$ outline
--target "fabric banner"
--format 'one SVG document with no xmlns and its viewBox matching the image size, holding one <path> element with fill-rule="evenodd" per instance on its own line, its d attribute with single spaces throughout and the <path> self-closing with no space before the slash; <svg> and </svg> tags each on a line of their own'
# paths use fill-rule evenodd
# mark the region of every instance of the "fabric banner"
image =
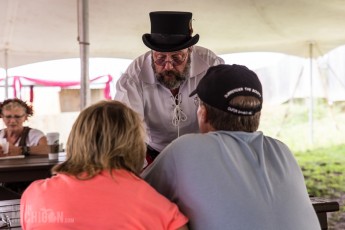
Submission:
<svg viewBox="0 0 345 230">
<path fill-rule="evenodd" d="M 29 86 L 30 88 L 30 102 L 33 102 L 34 94 L 34 86 L 60 87 L 63 88 L 69 87 L 76 86 L 80 85 L 80 81 L 54 81 L 39 79 L 31 78 L 23 76 L 11 76 L 8 80 L 12 79 L 12 85 L 9 81 L 9 86 L 12 86 L 13 90 L 13 98 L 17 98 L 22 88 L 22 87 Z M 111 99 L 110 90 L 110 85 L 113 79 L 114 78 L 110 75 L 102 75 L 104 76 L 99 76 L 92 79 L 90 79 L 90 84 L 95 83 L 103 83 L 105 84 L 104 91 L 104 98 L 107 99 Z M 5 79 L 4 78 L 0 78 L 0 82 L 4 81 Z M 25 84 L 23 82 L 24 80 Z"/>
</svg>

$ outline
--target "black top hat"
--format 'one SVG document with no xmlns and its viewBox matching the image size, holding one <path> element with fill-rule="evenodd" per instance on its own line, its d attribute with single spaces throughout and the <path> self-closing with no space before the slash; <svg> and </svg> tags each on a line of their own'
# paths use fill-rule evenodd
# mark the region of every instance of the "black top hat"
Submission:
<svg viewBox="0 0 345 230">
<path fill-rule="evenodd" d="M 181 50 L 187 48 L 196 44 L 199 39 L 199 35 L 197 34 L 193 37 L 191 36 L 193 31 L 192 26 L 192 13 L 188 12 L 162 11 L 156 12 L 150 12 L 151 30 L 151 34 L 144 34 L 142 37 L 144 44 L 151 49 L 160 52 L 171 52 Z"/>
</svg>

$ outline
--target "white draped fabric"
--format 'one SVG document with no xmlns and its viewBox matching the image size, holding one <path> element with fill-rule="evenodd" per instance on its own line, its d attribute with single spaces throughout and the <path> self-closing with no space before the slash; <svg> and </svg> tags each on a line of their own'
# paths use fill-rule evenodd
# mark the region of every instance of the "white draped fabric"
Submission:
<svg viewBox="0 0 345 230">
<path fill-rule="evenodd" d="M 280 52 L 303 57 L 310 57 L 309 45 L 313 44 L 314 49 L 313 56 L 317 57 L 345 43 L 345 31 L 342 25 L 345 20 L 345 5 L 343 0 L 212 0 L 194 0 L 184 1 L 168 0 L 163 3 L 159 0 L 151 0 L 144 3 L 138 1 L 116 0 L 89 0 L 89 25 L 90 57 L 111 57 L 132 59 L 147 50 L 141 39 L 142 34 L 150 32 L 149 12 L 159 10 L 170 10 L 189 11 L 193 12 L 193 24 L 194 34 L 200 34 L 199 45 L 207 47 L 219 54 L 225 54 L 239 52 L 265 51 Z M 0 67 L 4 67 L 6 63 L 8 68 L 35 62 L 55 59 L 79 57 L 77 4 L 77 0 L 0 0 Z"/>
</svg>

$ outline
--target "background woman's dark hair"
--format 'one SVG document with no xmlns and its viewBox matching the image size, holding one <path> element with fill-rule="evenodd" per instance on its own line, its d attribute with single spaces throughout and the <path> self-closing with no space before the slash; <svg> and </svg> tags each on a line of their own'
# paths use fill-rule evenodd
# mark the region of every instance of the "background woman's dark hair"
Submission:
<svg viewBox="0 0 345 230">
<path fill-rule="evenodd" d="M 14 99 L 7 99 L 0 103 L 0 115 L 2 118 L 2 113 L 4 109 L 11 109 L 13 104 L 13 107 L 20 106 L 25 109 L 26 114 L 28 117 L 32 116 L 34 112 L 33 109 L 32 105 L 28 105 L 25 101 L 22 100 L 17 98 L 12 98 Z"/>
</svg>

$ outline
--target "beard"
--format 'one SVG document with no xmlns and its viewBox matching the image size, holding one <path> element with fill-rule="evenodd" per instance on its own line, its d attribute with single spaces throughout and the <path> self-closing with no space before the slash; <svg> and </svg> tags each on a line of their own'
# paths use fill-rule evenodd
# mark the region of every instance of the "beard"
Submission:
<svg viewBox="0 0 345 230">
<path fill-rule="evenodd" d="M 181 72 L 173 70 L 165 71 L 158 73 L 156 70 L 153 60 L 152 61 L 152 69 L 153 67 L 154 74 L 159 83 L 160 83 L 165 87 L 171 90 L 173 90 L 179 88 L 185 80 L 189 78 L 191 61 L 189 54 L 188 57 L 184 70 Z"/>
</svg>

